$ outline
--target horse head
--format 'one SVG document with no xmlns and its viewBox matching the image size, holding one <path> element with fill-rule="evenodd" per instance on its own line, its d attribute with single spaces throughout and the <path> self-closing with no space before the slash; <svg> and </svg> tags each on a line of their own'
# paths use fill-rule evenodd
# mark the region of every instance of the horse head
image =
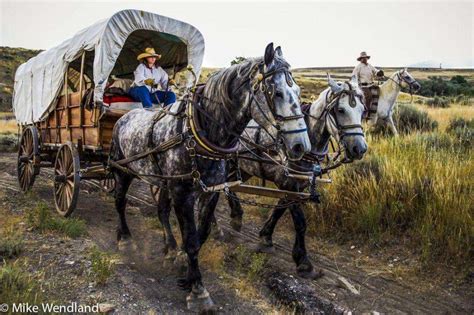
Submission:
<svg viewBox="0 0 474 315">
<path fill-rule="evenodd" d="M 266 47 L 264 56 L 262 61 L 257 63 L 250 74 L 250 80 L 251 90 L 250 95 L 251 99 L 250 110 L 252 118 L 261 126 L 265 129 L 270 136 L 279 144 L 279 150 L 284 151 L 290 160 L 298 160 L 307 152 L 311 150 L 311 144 L 307 133 L 307 129 L 301 109 L 300 98 L 300 89 L 294 80 L 290 72 L 290 66 L 283 56 L 281 47 L 273 48 L 273 42 Z"/>
<path fill-rule="evenodd" d="M 348 160 L 361 159 L 364 155 L 368 147 L 362 127 L 362 115 L 364 110 L 363 99 L 363 94 L 358 84 L 356 77 L 354 75 L 351 80 L 343 83 L 339 83 L 332 79 L 328 73 L 328 83 L 331 91 L 326 91 L 331 95 L 322 114 L 325 116 L 326 127 L 330 134 L 344 147 L 344 151 Z"/>
<path fill-rule="evenodd" d="M 407 86 L 411 91 L 417 92 L 421 87 L 421 86 L 413 77 L 408 71 L 407 68 L 406 68 L 399 70 L 397 73 L 398 82 L 401 87 Z"/>
</svg>

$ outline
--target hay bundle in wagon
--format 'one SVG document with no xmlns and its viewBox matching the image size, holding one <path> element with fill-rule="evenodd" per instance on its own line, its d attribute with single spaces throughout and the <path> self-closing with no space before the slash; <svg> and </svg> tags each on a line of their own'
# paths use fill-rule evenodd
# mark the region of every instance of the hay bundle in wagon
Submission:
<svg viewBox="0 0 474 315">
<path fill-rule="evenodd" d="M 192 86 L 200 72 L 204 51 L 204 38 L 196 28 L 184 22 L 148 12 L 133 10 L 125 10 L 80 31 L 71 38 L 51 49 L 43 52 L 20 66 L 15 75 L 13 108 L 17 122 L 23 127 L 18 155 L 18 181 L 23 192 L 29 190 L 43 167 L 54 167 L 54 195 L 57 211 L 64 216 L 70 215 L 76 206 L 81 179 L 101 179 L 106 189 L 113 189 L 114 181 L 107 171 L 108 154 L 111 146 L 112 131 L 116 121 L 129 110 L 143 106 L 127 94 L 127 83 L 132 81 L 134 71 L 138 64 L 137 57 L 146 47 L 155 47 L 161 55 L 159 65 L 172 76 L 190 66 L 195 73 L 183 72 L 183 88 Z"/>
</svg>

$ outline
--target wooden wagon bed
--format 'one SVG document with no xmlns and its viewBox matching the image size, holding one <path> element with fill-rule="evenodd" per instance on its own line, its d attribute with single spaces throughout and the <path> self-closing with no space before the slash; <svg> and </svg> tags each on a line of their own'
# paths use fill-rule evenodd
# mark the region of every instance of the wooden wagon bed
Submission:
<svg viewBox="0 0 474 315">
<path fill-rule="evenodd" d="M 59 146 L 69 141 L 77 145 L 79 150 L 90 150 L 96 152 L 108 152 L 110 148 L 113 128 L 116 121 L 128 111 L 124 110 L 112 109 L 107 109 L 101 113 L 99 109 L 95 108 L 91 110 L 85 109 L 81 104 L 82 92 L 76 92 L 66 95 L 60 96 L 56 107 L 45 120 L 36 124 L 40 134 L 42 146 Z"/>
</svg>

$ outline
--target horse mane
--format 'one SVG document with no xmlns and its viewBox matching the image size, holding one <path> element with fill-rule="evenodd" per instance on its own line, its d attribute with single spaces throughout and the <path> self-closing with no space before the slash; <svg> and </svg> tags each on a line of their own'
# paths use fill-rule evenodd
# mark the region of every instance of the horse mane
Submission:
<svg viewBox="0 0 474 315">
<path fill-rule="evenodd" d="M 216 137 L 222 130 L 222 125 L 226 125 L 230 129 L 235 127 L 236 110 L 235 106 L 239 106 L 239 109 L 244 109 L 245 104 L 236 104 L 237 101 L 242 100 L 244 95 L 250 92 L 250 88 L 253 72 L 256 68 L 263 64 L 263 57 L 249 58 L 242 62 L 220 70 L 212 74 L 206 82 L 201 102 L 207 113 L 213 116 L 215 120 L 220 122 L 220 126 L 211 120 L 204 118 L 207 122 L 206 124 L 208 133 L 211 138 Z M 275 67 L 291 67 L 282 57 L 275 56 L 273 63 Z M 247 122 L 238 128 L 244 130 Z"/>
<path fill-rule="evenodd" d="M 211 103 L 218 103 L 222 105 L 228 106 L 232 104 L 232 99 L 231 90 L 232 84 L 236 79 L 238 82 L 238 86 L 245 84 L 245 80 L 248 80 L 253 70 L 261 64 L 263 63 L 263 57 L 257 57 L 255 58 L 249 58 L 242 62 L 220 70 L 211 75 L 206 83 L 206 86 L 204 90 L 204 95 L 208 100 L 212 100 Z M 289 68 L 290 66 L 282 57 L 275 56 L 274 62 L 277 67 L 283 66 Z"/>
</svg>

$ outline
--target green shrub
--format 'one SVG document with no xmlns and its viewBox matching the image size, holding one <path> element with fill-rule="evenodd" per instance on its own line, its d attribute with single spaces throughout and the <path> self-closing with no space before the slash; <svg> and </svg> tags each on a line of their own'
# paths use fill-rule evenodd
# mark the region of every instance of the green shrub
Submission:
<svg viewBox="0 0 474 315">
<path fill-rule="evenodd" d="M 0 134 L 0 152 L 16 152 L 18 148 L 18 142 L 17 135 L 12 133 L 4 133 Z"/>
<path fill-rule="evenodd" d="M 239 273 L 245 274 L 248 279 L 252 281 L 258 278 L 263 273 L 268 262 L 268 258 L 266 254 L 260 253 L 254 253 L 249 250 L 243 245 L 239 245 L 235 250 L 234 254 L 236 266 Z"/>
<path fill-rule="evenodd" d="M 466 129 L 464 128 L 470 129 L 474 129 L 474 119 L 467 120 L 467 119 L 460 117 L 456 117 L 458 118 L 451 119 L 446 130 L 447 130 L 448 133 L 453 131 L 456 129 Z"/>
<path fill-rule="evenodd" d="M 461 117 L 457 117 L 459 118 L 452 119 L 449 123 L 447 128 L 447 132 L 453 136 L 457 143 L 456 144 L 463 148 L 472 149 L 474 144 L 473 138 L 474 136 L 474 119 L 467 120 Z"/>
<path fill-rule="evenodd" d="M 419 80 L 420 85 L 421 83 L 421 88 L 418 94 L 425 96 L 431 97 L 436 96 L 454 96 L 462 94 L 467 95 L 474 96 L 474 86 L 468 82 L 464 77 L 460 76 L 455 76 L 448 80 L 439 77 L 433 76 L 435 77 L 430 77 L 426 80 Z"/>
<path fill-rule="evenodd" d="M 86 226 L 85 221 L 77 218 L 69 218 L 67 219 L 59 217 L 53 216 L 50 210 L 47 205 L 42 202 L 40 202 L 37 207 L 28 212 L 27 217 L 27 221 L 30 226 L 35 229 L 43 233 L 49 231 L 56 231 L 61 233 L 67 236 L 72 238 L 76 238 L 86 234 Z"/>
<path fill-rule="evenodd" d="M 450 107 L 451 100 L 449 98 L 445 97 L 441 97 L 435 96 L 434 98 L 430 98 L 425 101 L 426 105 L 437 108 L 446 108 Z"/>
<path fill-rule="evenodd" d="M 18 261 L 11 263 L 4 263 L 0 270 L 0 303 L 5 303 L 11 307 L 13 303 L 28 303 L 31 305 L 39 305 L 42 301 L 42 290 L 39 288 L 37 279 L 35 279 L 27 269 L 28 265 L 26 261 L 23 264 Z"/>
<path fill-rule="evenodd" d="M 91 275 L 96 283 L 101 284 L 101 285 L 105 284 L 110 277 L 113 273 L 115 269 L 115 265 L 110 254 L 101 251 L 95 246 L 91 251 L 89 255 L 91 262 Z"/>
<path fill-rule="evenodd" d="M 434 120 L 430 118 L 426 112 L 419 110 L 415 107 L 411 105 L 401 104 L 397 105 L 393 114 L 393 118 L 395 125 L 397 129 L 400 134 L 408 134 L 414 132 L 428 132 L 436 130 L 439 124 Z M 391 134 L 391 131 L 387 125 L 382 121 L 378 121 L 376 125 L 372 129 L 370 132 L 372 135 L 379 136 L 383 136 Z"/>
<path fill-rule="evenodd" d="M 0 261 L 4 260 L 5 259 L 9 259 L 19 255 L 23 249 L 23 238 L 20 236 L 16 234 L 11 234 L 13 235 L 0 235 L 1 239 L 0 240 Z"/>
</svg>

